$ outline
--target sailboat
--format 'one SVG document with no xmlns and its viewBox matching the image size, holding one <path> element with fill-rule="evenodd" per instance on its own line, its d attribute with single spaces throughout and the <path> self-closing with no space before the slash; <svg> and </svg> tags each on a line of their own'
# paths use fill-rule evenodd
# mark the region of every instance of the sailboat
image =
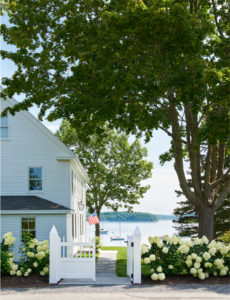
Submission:
<svg viewBox="0 0 230 300">
<path fill-rule="evenodd" d="M 121 237 L 121 224 L 119 221 L 119 236 L 114 235 L 114 236 L 111 237 L 111 241 L 121 241 L 125 239 Z"/>
<path fill-rule="evenodd" d="M 108 232 L 108 230 L 104 229 L 103 225 L 101 224 L 102 225 L 100 229 L 100 234 L 107 234 Z"/>
<path fill-rule="evenodd" d="M 103 225 L 102 224 L 101 222 L 100 233 L 101 234 L 107 234 L 108 232 L 108 230 L 104 229 Z"/>
</svg>

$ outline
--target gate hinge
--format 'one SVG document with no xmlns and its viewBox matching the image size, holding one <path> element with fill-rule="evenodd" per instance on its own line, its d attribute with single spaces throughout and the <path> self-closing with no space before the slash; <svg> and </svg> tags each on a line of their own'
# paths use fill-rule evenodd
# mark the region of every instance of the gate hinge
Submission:
<svg viewBox="0 0 230 300">
<path fill-rule="evenodd" d="M 131 242 L 131 247 L 134 247 L 134 242 Z"/>
</svg>

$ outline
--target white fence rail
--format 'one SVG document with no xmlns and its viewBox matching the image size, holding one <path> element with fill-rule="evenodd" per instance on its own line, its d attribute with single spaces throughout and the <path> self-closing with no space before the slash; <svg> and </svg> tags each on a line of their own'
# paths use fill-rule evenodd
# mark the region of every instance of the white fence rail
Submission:
<svg viewBox="0 0 230 300">
<path fill-rule="evenodd" d="M 65 278 L 90 278 L 95 281 L 96 272 L 95 259 L 95 241 L 91 242 L 85 242 L 63 241 L 62 242 L 54 225 L 50 232 L 50 262 L 49 283 L 57 283 L 60 279 Z"/>
<path fill-rule="evenodd" d="M 130 278 L 132 283 L 135 284 L 141 284 L 141 233 L 139 227 L 137 226 L 135 230 L 133 235 L 128 235 L 127 238 L 127 274 Z"/>
</svg>

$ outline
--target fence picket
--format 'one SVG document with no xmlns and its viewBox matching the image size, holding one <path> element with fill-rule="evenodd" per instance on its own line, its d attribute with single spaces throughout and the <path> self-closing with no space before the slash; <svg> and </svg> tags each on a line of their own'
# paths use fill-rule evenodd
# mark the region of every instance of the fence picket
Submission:
<svg viewBox="0 0 230 300">
<path fill-rule="evenodd" d="M 62 242 L 55 227 L 53 225 L 50 235 L 50 272 L 49 283 L 56 283 L 62 278 L 91 278 L 94 282 L 96 277 L 95 258 L 95 240 L 91 242 L 74 242 L 72 238 L 71 241 L 65 241 L 65 237 L 62 238 Z M 75 256 L 74 254 L 74 247 L 79 247 Z M 87 250 L 90 255 L 87 258 Z M 80 257 L 79 254 L 79 248 L 80 250 Z M 91 256 L 92 251 L 92 258 Z"/>
</svg>

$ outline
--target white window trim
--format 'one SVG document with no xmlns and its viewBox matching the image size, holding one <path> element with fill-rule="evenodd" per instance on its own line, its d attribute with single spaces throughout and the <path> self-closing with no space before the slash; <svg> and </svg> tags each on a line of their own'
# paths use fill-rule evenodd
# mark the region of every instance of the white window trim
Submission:
<svg viewBox="0 0 230 300">
<path fill-rule="evenodd" d="M 35 238 L 37 238 L 37 217 L 32 215 L 33 216 L 24 215 L 26 216 L 22 215 L 24 216 L 21 216 L 20 220 L 20 224 L 21 228 L 20 237 L 22 237 L 22 231 L 23 233 L 22 226 L 22 219 L 24 218 L 29 219 L 30 218 L 34 218 L 35 220 Z"/>
<path fill-rule="evenodd" d="M 27 169 L 27 177 L 28 183 L 27 190 L 28 188 L 28 193 L 32 194 L 36 193 L 37 194 L 43 194 L 44 192 L 44 168 L 41 166 L 29 166 Z M 42 189 L 40 190 L 30 190 L 30 177 L 29 172 L 30 168 L 41 168 L 42 170 Z"/>
<path fill-rule="evenodd" d="M 10 140 L 9 137 L 9 117 L 7 114 L 7 127 L 6 126 L 2 127 L 1 125 L 1 121 L 0 124 L 0 128 L 7 128 L 8 129 L 8 136 L 6 137 L 1 137 L 0 135 L 0 140 L 5 141 L 9 141 Z"/>
</svg>

